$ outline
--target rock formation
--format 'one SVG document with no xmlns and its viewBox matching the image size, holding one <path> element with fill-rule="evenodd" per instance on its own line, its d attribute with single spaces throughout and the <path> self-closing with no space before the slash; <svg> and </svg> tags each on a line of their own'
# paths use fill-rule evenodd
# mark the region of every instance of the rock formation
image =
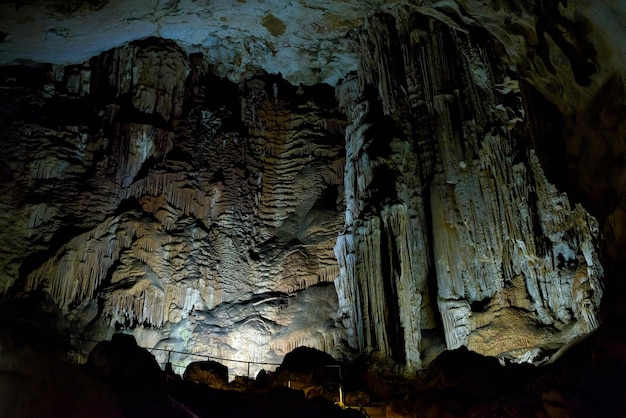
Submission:
<svg viewBox="0 0 626 418">
<path fill-rule="evenodd" d="M 234 374 L 256 373 L 263 363 L 278 363 L 286 353 L 303 344 L 346 359 L 363 352 L 380 352 L 411 372 L 425 367 L 440 351 L 464 346 L 477 353 L 539 363 L 568 342 L 597 328 L 607 279 L 599 258 L 602 251 L 613 275 L 622 263 L 626 214 L 622 150 L 623 117 L 622 41 L 607 42 L 623 10 L 601 2 L 585 10 L 585 2 L 458 2 L 303 2 L 276 9 L 278 3 L 234 2 L 213 8 L 192 1 L 156 2 L 131 10 L 121 2 L 3 2 L 0 51 L 1 71 L 0 217 L 2 242 L 0 292 L 7 299 L 46 294 L 62 312 L 72 338 L 106 340 L 116 329 L 133 334 L 139 345 L 153 349 L 158 361 L 179 364 L 214 357 L 256 362 L 252 371 L 243 363 L 226 364 Z M 80 29 L 102 17 L 103 34 L 116 27 L 115 38 Z M 47 44 L 27 32 L 24 22 L 35 21 Z M 233 21 L 235 7 L 251 20 Z M 52 63 L 24 65 L 29 58 Z"/>
<path fill-rule="evenodd" d="M 5 238 L 15 244 L 5 252 L 3 287 L 5 293 L 12 285 L 29 291 L 44 288 L 72 321 L 80 334 L 91 329 L 90 338 L 103 339 L 116 327 L 134 330 L 140 345 L 256 361 L 277 362 L 289 350 L 303 343 L 331 352 L 342 332 L 333 326 L 336 304 L 332 283 L 337 271 L 333 248 L 343 220 L 340 191 L 343 173 L 343 116 L 333 109 L 333 89 L 302 90 L 300 96 L 294 87 L 276 77 L 252 78 L 238 86 L 211 76 L 203 56 L 187 57 L 174 43 L 154 38 L 109 51 L 80 66 L 48 68 L 36 97 L 5 119 L 7 146 L 3 203 Z M 59 121 L 53 113 L 61 106 L 72 121 Z M 22 97 L 32 93 L 13 86 L 9 91 Z M 314 305 L 318 315 L 311 317 L 302 309 Z M 71 113 L 81 107 L 82 114 Z"/>
<path fill-rule="evenodd" d="M 533 105 L 522 98 L 519 79 L 493 53 L 497 46 L 490 38 L 480 38 L 480 31 L 465 33 L 408 9 L 399 9 L 394 13 L 376 15 L 368 20 L 359 45 L 362 58 L 358 76 L 340 87 L 350 122 L 346 137 L 346 227 L 335 249 L 342 270 L 337 282 L 343 315 L 353 335 L 351 343 L 360 349 L 380 350 L 412 368 L 420 368 L 427 341 L 422 341 L 422 330 L 434 330 L 442 323 L 447 349 L 465 346 L 482 354 L 534 358 L 542 347 L 564 342 L 597 328 L 603 271 L 597 256 L 598 223 L 579 204 L 571 205 L 567 197 L 548 182 L 527 137 L 533 128 L 526 117 Z"/>
</svg>

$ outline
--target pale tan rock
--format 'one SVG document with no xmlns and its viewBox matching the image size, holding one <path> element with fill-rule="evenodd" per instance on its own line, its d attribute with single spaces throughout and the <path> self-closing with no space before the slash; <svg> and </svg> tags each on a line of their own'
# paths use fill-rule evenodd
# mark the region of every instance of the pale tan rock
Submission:
<svg viewBox="0 0 626 418">
<path fill-rule="evenodd" d="M 351 351 L 379 351 L 414 371 L 445 342 L 450 349 L 466 345 L 477 352 L 526 358 L 541 347 L 553 348 L 598 327 L 603 274 L 598 258 L 600 229 L 607 239 L 609 258 L 619 261 L 624 232 L 622 145 L 606 138 L 622 138 L 622 38 L 608 39 L 622 10 L 608 11 L 605 2 L 549 4 L 537 16 L 534 2 L 486 4 L 459 0 L 408 5 L 394 2 L 326 2 L 288 6 L 309 12 L 287 22 L 282 11 L 270 14 L 242 8 L 254 22 L 244 29 L 229 20 L 225 9 L 198 12 L 233 37 L 195 39 L 196 29 L 175 30 L 181 10 L 157 6 L 149 22 L 184 43 L 151 37 L 106 51 L 84 64 L 50 66 L 37 85 L 3 89 L 10 115 L 26 115 L 23 120 L 3 115 L 2 193 L 0 203 L 4 240 L 0 291 L 44 289 L 76 324 L 92 324 L 94 335 L 107 335 L 114 326 L 132 328 L 144 345 L 200 351 L 213 350 L 224 357 L 246 351 L 254 361 L 272 360 L 299 345 L 310 345 L 341 356 Z M 599 223 L 552 185 L 543 143 L 550 143 L 533 108 L 538 96 L 554 102 L 555 114 L 563 118 L 563 156 L 570 158 L 569 173 L 590 201 L 612 203 L 595 211 L 604 217 Z M 46 28 L 46 53 L 57 50 L 59 37 L 71 44 L 87 38 L 67 15 L 27 3 L 22 16 L 56 16 L 54 29 Z M 346 76 L 337 88 L 338 110 L 318 103 L 308 86 L 293 87 L 277 76 L 256 77 L 260 69 L 284 69 L 288 78 L 309 83 Z M 18 30 L 7 35 L 1 53 L 14 57 L 16 45 L 33 40 Z M 15 11 L 3 6 L 2 18 L 13 28 L 25 27 Z M 102 9 L 113 16 L 130 11 L 117 2 Z M 317 317 L 308 319 L 302 305 L 315 306 L 321 297 Z M 68 121 L 50 109 L 60 102 L 67 107 Z M 334 323 L 336 302 L 327 284 L 334 281 L 338 297 L 338 321 Z M 126 28 L 134 28 L 137 9 L 124 16 Z M 216 81 L 218 74 L 238 81 L 238 86 Z M 219 336 L 211 341 L 198 335 L 208 332 Z M 59 17 L 69 25 L 58 27 Z"/>
<path fill-rule="evenodd" d="M 12 159 L 11 192 L 2 198 L 5 219 L 16 218 L 19 222 L 3 231 L 5 237 L 13 236 L 16 244 L 2 259 L 8 273 L 2 280 L 3 292 L 17 282 L 25 293 L 39 289 L 48 293 L 82 334 L 87 326 L 90 339 L 106 339 L 116 327 L 134 335 L 141 346 L 162 348 L 155 353 L 164 364 L 169 350 L 199 353 L 245 361 L 227 365 L 235 374 L 252 374 L 279 361 L 285 353 L 302 344 L 342 355 L 343 328 L 334 323 L 337 305 L 332 283 L 338 271 L 332 248 L 342 224 L 343 141 L 344 117 L 333 108 L 332 89 L 327 89 L 323 100 L 309 92 L 295 95 L 296 88 L 276 77 L 254 78 L 240 86 L 214 79 L 196 55 L 191 61 L 171 40 L 147 39 L 101 54 L 83 67 L 56 67 L 48 76 L 60 81 L 41 98 L 42 113 L 50 111 L 47 99 L 83 103 L 93 126 L 49 127 L 36 118 L 22 122 L 17 114 L 12 121 L 8 151 Z M 233 89 L 238 108 L 230 108 L 230 98 L 210 96 L 224 85 Z M 184 355 L 174 358 L 177 371 L 194 356 Z M 188 70 L 198 84 L 186 90 Z M 90 108 L 81 96 L 88 91 L 94 98 Z M 211 100 L 224 101 L 217 109 L 206 103 Z M 22 187 L 30 187 L 28 199 L 19 191 Z M 189 109 L 181 114 L 186 93 Z"/>
<path fill-rule="evenodd" d="M 346 195 L 346 224 L 335 248 L 341 271 L 336 283 L 344 322 L 354 331 L 349 342 L 360 350 L 378 350 L 410 368 L 421 366 L 421 334 L 435 323 L 431 318 L 440 317 L 448 349 L 465 346 L 484 354 L 514 353 L 519 357 L 537 347 L 562 344 L 597 327 L 602 287 L 603 270 L 598 257 L 598 222 L 579 205 L 570 205 L 568 198 L 547 181 L 533 149 L 525 147 L 520 129 L 530 109 L 524 109 L 517 82 L 506 75 L 506 64 L 490 54 L 493 44 L 472 40 L 472 36 L 406 8 L 400 8 L 391 12 L 372 16 L 361 36 L 361 67 L 358 75 L 359 87 L 343 86 L 338 93 L 348 95 L 341 101 L 352 121 L 347 130 Z M 436 292 L 436 312 L 428 300 Z M 516 103 L 515 109 L 500 103 Z"/>
</svg>

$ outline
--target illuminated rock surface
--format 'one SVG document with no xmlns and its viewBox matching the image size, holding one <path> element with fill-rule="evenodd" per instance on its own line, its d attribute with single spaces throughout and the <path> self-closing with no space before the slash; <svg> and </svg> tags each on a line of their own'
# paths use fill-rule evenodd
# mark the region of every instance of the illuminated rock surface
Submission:
<svg viewBox="0 0 626 418">
<path fill-rule="evenodd" d="M 6 136 L 15 147 L 6 167 L 10 172 L 3 203 L 5 220 L 15 228 L 4 231 L 14 244 L 5 260 L 4 290 L 15 284 L 31 290 L 44 288 L 83 336 L 99 340 L 107 337 L 116 327 L 133 330 L 140 345 L 259 362 L 278 362 L 287 351 L 304 344 L 332 352 L 343 331 L 332 324 L 337 310 L 333 281 L 337 271 L 333 248 L 343 221 L 340 190 L 343 172 L 343 116 L 333 109 L 333 89 L 307 89 L 296 95 L 296 89 L 277 77 L 252 78 L 241 85 L 243 97 L 239 100 L 239 86 L 206 74 L 206 62 L 197 56 L 190 60 L 171 42 L 153 39 L 105 53 L 80 70 L 70 67 L 50 75 L 71 84 L 74 73 L 91 75 L 79 83 L 92 93 L 88 98 L 78 92 L 38 93 L 39 104 L 25 106 L 38 115 L 8 122 Z M 89 120 L 71 113 L 68 124 L 48 126 L 47 119 L 54 120 L 55 106 L 82 108 Z M 184 88 L 186 70 L 197 83 Z"/>
</svg>

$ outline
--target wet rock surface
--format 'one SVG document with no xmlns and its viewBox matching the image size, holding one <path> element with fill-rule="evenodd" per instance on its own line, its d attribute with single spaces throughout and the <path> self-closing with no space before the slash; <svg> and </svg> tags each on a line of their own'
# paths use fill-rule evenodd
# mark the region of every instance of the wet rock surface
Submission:
<svg viewBox="0 0 626 418">
<path fill-rule="evenodd" d="M 158 349 L 161 364 L 169 351 L 276 364 L 295 347 L 305 344 L 344 359 L 362 351 L 379 351 L 411 370 L 418 370 L 443 349 L 464 346 L 484 354 L 542 362 L 559 347 L 597 327 L 604 272 L 599 260 L 599 222 L 548 182 L 535 151 L 523 136 L 535 126 L 515 75 L 494 54 L 495 40 L 465 33 L 409 9 L 400 9 L 372 16 L 360 36 L 361 69 L 337 86 L 293 86 L 277 75 L 253 76 L 237 85 L 214 75 L 205 56 L 187 54 L 173 42 L 154 37 L 103 53 L 81 66 L 43 66 L 5 90 L 7 152 L 3 158 L 9 174 L 3 179 L 4 237 L 15 242 L 3 255 L 5 293 L 47 292 L 63 313 L 76 337 L 102 341 L 120 328 L 134 335 L 141 345 Z M 83 110 L 72 122 L 59 119 L 56 108 L 71 105 Z M 172 364 L 189 361 L 175 352 Z M 247 374 L 243 362 L 237 374 Z"/>
</svg>

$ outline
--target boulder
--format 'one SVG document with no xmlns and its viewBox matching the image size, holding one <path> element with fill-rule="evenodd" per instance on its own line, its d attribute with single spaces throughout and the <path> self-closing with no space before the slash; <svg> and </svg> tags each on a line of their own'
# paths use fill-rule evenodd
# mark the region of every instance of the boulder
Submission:
<svg viewBox="0 0 626 418">
<path fill-rule="evenodd" d="M 215 361 L 197 361 L 189 364 L 186 369 L 183 376 L 183 380 L 204 384 L 213 388 L 225 388 L 228 384 L 228 367 L 225 366 Z"/>
<path fill-rule="evenodd" d="M 114 334 L 110 341 L 104 341 L 97 344 L 90 353 L 86 366 L 91 373 L 104 380 L 118 399 L 124 416 L 139 418 L 147 418 L 166 417 L 171 418 L 188 417 L 185 406 L 173 401 L 164 389 L 165 381 L 165 375 L 161 370 L 153 355 L 143 348 L 139 347 L 132 335 L 120 334 Z"/>
<path fill-rule="evenodd" d="M 87 366 L 116 386 L 129 389 L 140 387 L 158 387 L 164 378 L 163 373 L 153 355 L 143 348 L 138 346 L 134 337 L 126 334 L 114 334 L 110 341 L 99 342 L 92 350 L 87 361 Z"/>
</svg>

